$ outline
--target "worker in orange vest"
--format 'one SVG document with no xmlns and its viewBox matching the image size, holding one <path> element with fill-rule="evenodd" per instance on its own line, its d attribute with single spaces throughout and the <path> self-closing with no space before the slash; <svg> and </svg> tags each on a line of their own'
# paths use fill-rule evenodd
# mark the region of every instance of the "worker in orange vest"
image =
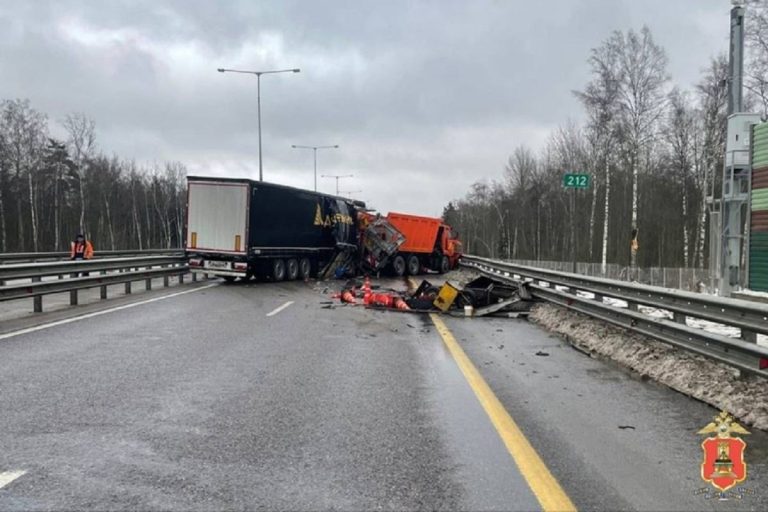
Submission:
<svg viewBox="0 0 768 512">
<path fill-rule="evenodd" d="M 93 258 L 93 248 L 92 243 L 79 233 L 71 244 L 70 255 L 70 260 L 88 260 Z M 79 273 L 80 277 L 85 277 L 90 276 L 88 272 Z M 72 277 L 78 277 L 78 273 L 74 273 Z"/>
<path fill-rule="evenodd" d="M 83 236 L 83 234 L 77 234 L 76 239 L 71 244 L 70 259 L 75 260 L 92 259 L 93 255 L 93 248 L 92 243 Z"/>
</svg>

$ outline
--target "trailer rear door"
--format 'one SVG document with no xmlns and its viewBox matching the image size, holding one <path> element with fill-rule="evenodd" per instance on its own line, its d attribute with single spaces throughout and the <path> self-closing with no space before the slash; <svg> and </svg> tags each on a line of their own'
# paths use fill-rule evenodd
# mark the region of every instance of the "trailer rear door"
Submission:
<svg viewBox="0 0 768 512">
<path fill-rule="evenodd" d="M 249 183 L 202 181 L 188 181 L 188 209 L 187 250 L 216 253 L 243 254 L 247 252 L 247 239 L 249 196 Z"/>
</svg>

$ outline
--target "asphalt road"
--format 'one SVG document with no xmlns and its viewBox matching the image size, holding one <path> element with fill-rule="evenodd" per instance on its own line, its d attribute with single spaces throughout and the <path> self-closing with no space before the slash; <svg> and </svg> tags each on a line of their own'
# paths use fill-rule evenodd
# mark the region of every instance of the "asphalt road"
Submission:
<svg viewBox="0 0 768 512">
<path fill-rule="evenodd" d="M 428 317 L 331 306 L 322 290 L 302 283 L 214 285 L 202 283 L 136 299 L 153 301 L 113 311 L 0 339 L 0 510 L 96 510 L 389 509 L 540 510 L 540 503 Z M 446 324 L 578 509 L 695 510 L 768 509 L 767 436 L 754 434 L 748 440 L 749 479 L 743 484 L 756 492 L 740 501 L 716 502 L 699 495 L 700 438 L 694 434 L 717 413 L 709 407 L 583 355 L 524 321 L 447 319 Z M 4 485 L 2 474 L 21 475 Z"/>
</svg>

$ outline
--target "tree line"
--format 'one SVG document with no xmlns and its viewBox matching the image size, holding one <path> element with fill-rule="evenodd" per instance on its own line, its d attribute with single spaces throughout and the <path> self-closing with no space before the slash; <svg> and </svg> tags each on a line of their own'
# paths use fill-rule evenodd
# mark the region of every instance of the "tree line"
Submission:
<svg viewBox="0 0 768 512">
<path fill-rule="evenodd" d="M 61 122 L 67 135 L 60 140 L 50 135 L 48 117 L 31 106 L 28 100 L 0 100 L 0 252 L 59 251 L 68 250 L 70 242 L 78 232 L 93 241 L 96 250 L 112 250 L 180 247 L 183 241 L 184 210 L 186 200 L 185 167 L 177 162 L 139 166 L 135 161 L 107 155 L 97 148 L 95 123 L 85 115 L 78 113 L 69 115 Z"/>
<path fill-rule="evenodd" d="M 578 261 L 629 266 L 704 267 L 708 264 L 709 236 L 708 195 L 719 196 L 726 140 L 728 60 L 725 54 L 714 56 L 703 66 L 699 80 L 690 90 L 671 83 L 666 52 L 654 39 L 650 30 L 646 26 L 640 30 L 614 31 L 587 56 L 591 77 L 581 90 L 572 91 L 586 113 L 584 122 L 565 121 L 552 132 L 540 152 L 519 144 L 508 159 L 501 179 L 476 181 L 464 198 L 449 203 L 444 209 L 443 218 L 460 232 L 466 253 L 509 259 L 570 261 L 574 250 Z M 747 61 L 745 73 L 745 110 L 768 114 L 768 0 L 749 3 L 747 11 Z M 589 173 L 591 182 L 589 189 L 572 191 L 563 187 L 563 174 L 573 172 Z"/>
</svg>

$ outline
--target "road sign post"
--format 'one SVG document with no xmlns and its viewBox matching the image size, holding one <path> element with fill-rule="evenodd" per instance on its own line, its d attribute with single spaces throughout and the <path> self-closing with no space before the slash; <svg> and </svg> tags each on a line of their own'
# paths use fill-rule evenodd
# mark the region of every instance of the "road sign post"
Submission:
<svg viewBox="0 0 768 512">
<path fill-rule="evenodd" d="M 575 235 L 576 215 L 576 189 L 587 189 L 590 185 L 590 175 L 581 173 L 566 173 L 563 177 L 563 188 L 571 188 L 571 228 L 572 250 L 572 273 L 577 273 L 577 240 Z"/>
</svg>

